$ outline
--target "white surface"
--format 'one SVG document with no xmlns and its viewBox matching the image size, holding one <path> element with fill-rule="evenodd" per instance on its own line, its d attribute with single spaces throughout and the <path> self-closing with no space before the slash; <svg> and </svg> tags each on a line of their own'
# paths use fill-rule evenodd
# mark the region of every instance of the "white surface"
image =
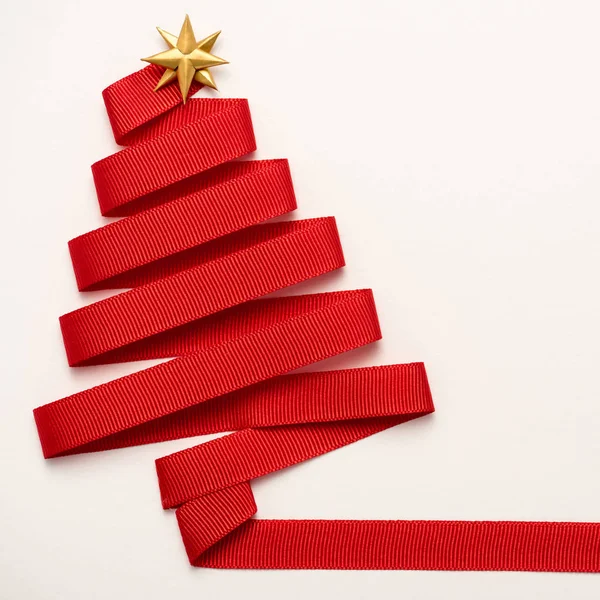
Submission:
<svg viewBox="0 0 600 600">
<path fill-rule="evenodd" d="M 262 517 L 600 520 L 599 304 L 598 263 L 600 256 L 600 87 L 598 75 L 600 6 L 594 1 L 286 1 L 249 0 L 208 2 L 22 0 L 2 3 L 2 224 L 2 399 L 0 405 L 0 598 L 11 600 L 288 598 L 410 599 L 598 598 L 600 576 L 558 574 L 405 572 L 232 572 L 193 569 L 187 564 L 174 516 L 160 509 L 153 459 L 195 443 L 191 440 L 44 462 L 30 411 L 37 406 L 132 371 L 140 365 L 68 369 L 56 317 L 102 296 L 76 292 L 66 240 L 101 225 L 89 164 L 115 151 L 101 97 L 103 87 L 142 66 L 138 59 L 163 49 L 155 24 L 176 33 L 187 11 L 199 36 L 224 29 L 215 51 L 232 65 L 213 70 L 224 96 L 250 98 L 260 157 L 289 157 L 300 205 L 297 217 L 337 216 L 348 263 L 342 274 L 300 288 L 313 291 L 363 287 L 374 288 L 385 341 L 331 362 L 336 367 L 425 360 L 438 412 L 254 484 Z"/>
</svg>

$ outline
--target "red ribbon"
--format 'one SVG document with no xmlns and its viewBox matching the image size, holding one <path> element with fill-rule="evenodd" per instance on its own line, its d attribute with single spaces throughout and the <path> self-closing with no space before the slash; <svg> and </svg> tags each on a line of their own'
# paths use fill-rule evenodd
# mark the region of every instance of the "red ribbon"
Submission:
<svg viewBox="0 0 600 600">
<path fill-rule="evenodd" d="M 251 518 L 257 510 L 248 481 L 434 411 L 424 367 L 420 363 L 317 373 L 287 374 L 293 370 L 381 338 L 371 290 L 263 299 L 267 294 L 345 265 L 334 218 L 263 224 L 296 208 L 289 168 L 284 160 L 235 162 L 256 148 L 247 101 L 194 99 L 182 106 L 175 85 L 153 93 L 161 70 L 153 65 L 112 85 L 103 94 L 116 141 L 129 147 L 92 166 L 102 214 L 127 217 L 69 242 L 79 290 L 134 288 L 61 317 L 61 326 L 70 366 L 165 357 L 178 358 L 38 408 L 34 412 L 44 455 L 50 457 L 122 447 L 221 431 L 237 432 L 156 461 L 163 507 L 175 509 L 189 559 L 193 565 L 227 568 L 408 569 L 600 571 L 600 524 L 584 523 L 397 521 L 270 521 Z"/>
</svg>

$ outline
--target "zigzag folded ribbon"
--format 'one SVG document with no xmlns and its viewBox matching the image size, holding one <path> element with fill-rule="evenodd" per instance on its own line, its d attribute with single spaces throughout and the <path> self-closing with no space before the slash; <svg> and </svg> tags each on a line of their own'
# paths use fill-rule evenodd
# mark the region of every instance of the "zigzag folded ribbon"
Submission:
<svg viewBox="0 0 600 600">
<path fill-rule="evenodd" d="M 163 506 L 175 509 L 191 564 L 225 568 L 419 569 L 600 571 L 600 525 L 591 523 L 403 521 L 296 521 L 252 519 L 256 511 L 249 480 L 313 457 L 434 411 L 424 367 L 421 363 L 316 373 L 288 374 L 295 369 L 380 339 L 380 331 L 371 290 L 260 299 L 269 293 L 341 267 L 345 263 L 333 218 L 277 223 L 262 223 L 297 207 L 286 160 L 235 162 L 256 148 L 246 100 L 191 100 L 184 108 L 174 87 L 152 93 L 161 71 L 153 65 L 114 84 L 103 93 L 116 141 L 130 147 L 92 166 L 102 214 L 128 217 L 71 241 L 70 248 L 79 289 L 134 288 L 60 318 L 69 365 L 76 366 L 165 357 L 175 359 L 41 407 L 34 412 L 45 457 L 103 450 L 221 431 L 240 431 L 156 461 Z"/>
</svg>

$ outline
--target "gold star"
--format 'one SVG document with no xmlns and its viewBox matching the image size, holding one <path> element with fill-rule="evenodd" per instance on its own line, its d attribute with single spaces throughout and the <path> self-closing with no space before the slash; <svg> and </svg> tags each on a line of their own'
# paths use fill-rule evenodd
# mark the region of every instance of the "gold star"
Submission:
<svg viewBox="0 0 600 600">
<path fill-rule="evenodd" d="M 177 78 L 184 103 L 186 102 L 191 84 L 194 79 L 200 83 L 212 88 L 217 89 L 208 67 L 229 64 L 224 60 L 210 53 L 214 44 L 220 33 L 220 30 L 197 43 L 189 17 L 186 15 L 178 38 L 158 27 L 160 34 L 169 46 L 169 50 L 157 54 L 141 60 L 166 68 L 165 72 L 156 86 L 155 91 Z"/>
</svg>

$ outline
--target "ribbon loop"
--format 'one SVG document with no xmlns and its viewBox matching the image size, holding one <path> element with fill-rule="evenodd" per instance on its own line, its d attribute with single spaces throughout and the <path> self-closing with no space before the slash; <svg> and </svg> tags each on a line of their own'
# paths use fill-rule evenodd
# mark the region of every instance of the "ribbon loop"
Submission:
<svg viewBox="0 0 600 600">
<path fill-rule="evenodd" d="M 192 177 L 158 192 L 152 199 L 146 197 L 145 204 L 149 209 L 78 237 L 68 242 L 79 291 L 137 287 L 160 279 L 194 265 L 196 247 L 297 209 L 296 202 L 287 160 L 274 160 L 232 162 Z"/>
<path fill-rule="evenodd" d="M 433 412 L 434 408 L 423 363 L 412 364 L 288 376 L 279 380 L 280 397 L 273 398 L 275 404 L 299 404 L 297 411 L 303 421 L 293 425 L 243 430 L 159 459 L 156 463 L 163 508 L 173 508 L 193 499 L 267 474 L 331 451 L 398 424 Z M 276 420 L 270 419 L 269 425 L 275 425 Z"/>
<path fill-rule="evenodd" d="M 247 100 L 228 99 L 224 100 L 192 99 L 186 106 L 175 109 L 163 117 L 163 121 L 155 123 L 155 137 L 149 138 L 95 163 L 92 170 L 101 211 L 104 216 L 119 216 L 132 213 L 127 205 L 152 193 L 224 163 L 254 151 L 256 146 Z"/>
<path fill-rule="evenodd" d="M 64 315 L 60 320 L 69 365 L 95 364 L 144 358 L 170 357 L 191 351 L 182 352 L 180 338 L 190 339 L 191 328 L 181 329 L 203 318 L 283 288 L 342 267 L 344 259 L 334 218 L 309 220 L 259 225 L 197 248 L 187 262 L 187 268 L 151 283 Z M 152 337 L 166 332 L 161 342 Z"/>
<path fill-rule="evenodd" d="M 179 354 L 190 354 L 110 382 L 35 409 L 34 413 L 44 454 L 49 457 L 89 450 L 88 444 L 121 433 L 120 441 L 127 446 L 127 430 L 205 401 L 375 341 L 381 337 L 378 321 L 371 290 L 350 291 L 260 300 L 216 314 L 203 324 L 193 323 L 194 327 L 176 343 L 181 346 Z M 169 353 L 173 351 L 168 337 L 165 341 Z M 173 437 L 173 431 L 164 433 Z"/>
</svg>

